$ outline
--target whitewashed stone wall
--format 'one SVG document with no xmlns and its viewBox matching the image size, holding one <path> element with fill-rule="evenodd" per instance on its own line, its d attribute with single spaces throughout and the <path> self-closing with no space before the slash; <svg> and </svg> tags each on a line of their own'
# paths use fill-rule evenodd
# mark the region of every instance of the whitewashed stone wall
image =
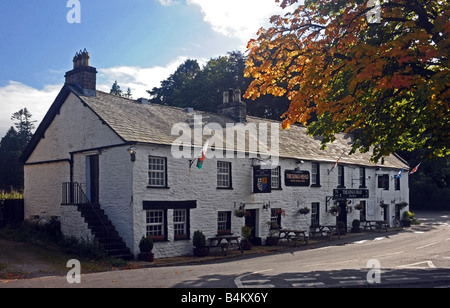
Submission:
<svg viewBox="0 0 450 308">
<path fill-rule="evenodd" d="M 134 165 L 133 197 L 134 215 L 134 241 L 133 250 L 135 254 L 139 252 L 138 248 L 139 240 L 146 232 L 146 212 L 143 208 L 143 201 L 168 200 L 176 201 L 191 200 L 197 200 L 197 208 L 190 211 L 190 232 L 191 238 L 195 230 L 202 230 L 206 237 L 216 236 L 217 230 L 217 216 L 219 211 L 229 211 L 233 213 L 235 208 L 241 204 L 245 204 L 245 209 L 257 209 L 257 217 L 256 236 L 264 238 L 270 233 L 267 223 L 270 219 L 270 209 L 263 209 L 263 204 L 270 204 L 270 208 L 280 208 L 286 211 L 286 216 L 282 218 L 282 227 L 308 230 L 311 223 L 311 213 L 304 215 L 298 213 L 299 209 L 305 206 L 311 208 L 311 203 L 316 202 L 320 203 L 320 224 L 336 224 L 336 217 L 326 211 L 334 204 L 332 199 L 326 207 L 326 197 L 333 196 L 333 189 L 337 188 L 338 176 L 337 167 L 328 174 L 335 162 L 320 163 L 320 181 L 321 187 L 297 187 L 285 186 L 284 179 L 284 170 L 293 170 L 298 166 L 302 170 L 311 171 L 311 162 L 305 162 L 299 166 L 294 159 L 280 159 L 282 190 L 274 190 L 269 194 L 253 194 L 253 175 L 252 160 L 247 158 L 221 159 L 206 159 L 202 170 L 197 169 L 194 164 L 189 172 L 189 159 L 175 159 L 171 157 L 170 147 L 158 146 L 138 146 L 136 161 Z M 347 216 L 347 223 L 349 229 L 353 220 L 361 218 L 359 212 L 353 208 L 362 200 L 366 202 L 367 206 L 374 206 L 374 219 L 382 219 L 381 207 L 378 206 L 380 199 L 380 191 L 375 173 L 389 174 L 391 178 L 397 174 L 399 170 L 388 170 L 382 169 L 378 171 L 370 167 L 366 167 L 366 186 L 369 191 L 369 199 L 349 199 L 351 209 Z M 156 257 L 183 255 L 192 253 L 192 240 L 174 241 L 173 236 L 173 210 L 168 209 L 167 214 L 167 231 L 168 241 L 155 243 L 154 252 Z M 148 155 L 159 157 L 167 157 L 168 171 L 168 188 L 148 188 Z M 217 189 L 217 160 L 232 162 L 232 189 Z M 383 198 L 398 201 L 408 201 L 407 174 L 403 173 L 400 191 L 394 191 L 394 181 L 390 186 L 390 191 L 383 191 Z M 359 166 L 345 165 L 345 188 L 359 189 Z M 232 232 L 236 235 L 241 235 L 241 228 L 244 224 L 244 218 L 239 218 L 232 215 Z"/>
<path fill-rule="evenodd" d="M 61 230 L 64 235 L 69 236 L 73 236 L 79 239 L 83 239 L 87 241 L 92 241 L 94 238 L 87 224 L 81 214 L 77 209 L 77 206 L 61 206 Z"/>
<path fill-rule="evenodd" d="M 61 183 L 70 181 L 70 166 L 68 161 L 73 153 L 73 181 L 86 184 L 86 160 L 89 155 L 99 155 L 100 185 L 100 203 L 131 251 L 137 256 L 140 238 L 146 234 L 146 212 L 143 208 L 143 201 L 176 201 L 197 200 L 197 208 L 190 209 L 190 237 L 197 230 L 202 230 L 208 238 L 217 234 L 217 217 L 219 211 L 233 211 L 241 204 L 245 204 L 246 209 L 255 209 L 257 214 L 256 236 L 264 239 L 269 233 L 267 223 L 270 219 L 270 209 L 263 209 L 264 204 L 285 210 L 286 214 L 281 221 L 283 228 L 309 229 L 311 214 L 303 215 L 298 213 L 299 208 L 310 207 L 312 202 L 320 203 L 320 224 L 335 224 L 337 218 L 326 211 L 333 203 L 333 199 L 326 205 L 326 199 L 333 195 L 333 189 L 337 188 L 338 174 L 337 168 L 329 172 L 335 162 L 320 162 L 320 187 L 286 187 L 284 181 L 285 170 L 293 170 L 297 167 L 310 172 L 312 167 L 310 160 L 298 165 L 296 159 L 280 159 L 281 173 L 281 190 L 274 190 L 269 194 L 253 194 L 253 161 L 248 158 L 207 159 L 201 171 L 194 166 L 189 171 L 189 159 L 173 159 L 169 146 L 136 145 L 136 161 L 132 163 L 126 146 L 107 147 L 123 142 L 118 136 L 99 120 L 97 116 L 74 95 L 70 94 L 66 101 L 34 151 L 27 163 L 38 163 L 25 166 L 25 216 L 39 215 L 43 212 L 52 216 L 61 216 L 63 232 L 67 235 L 79 234 L 83 238 L 87 231 L 72 208 L 61 209 Z M 362 200 L 366 202 L 373 219 L 383 219 L 383 213 L 379 204 L 382 199 L 389 204 L 388 218 L 394 215 L 395 204 L 404 201 L 409 202 L 408 179 L 407 173 L 402 174 L 400 190 L 394 190 L 394 180 L 390 182 L 389 191 L 378 188 L 378 174 L 389 174 L 390 179 L 397 175 L 398 170 L 382 168 L 366 167 L 366 186 L 369 191 L 369 199 L 352 199 L 349 205 L 353 207 Z M 167 209 L 167 242 L 155 242 L 154 253 L 157 258 L 192 254 L 192 239 L 174 241 L 173 210 Z M 167 161 L 168 188 L 148 188 L 148 156 L 166 157 Z M 232 189 L 217 189 L 217 160 L 231 162 L 232 168 Z M 345 164 L 345 188 L 359 188 L 359 166 Z M 245 220 L 232 215 L 231 230 L 235 235 L 240 235 Z M 359 210 L 353 210 L 347 216 L 348 228 L 354 219 L 359 219 Z M 39 163 L 52 160 L 67 160 L 56 163 Z"/>
</svg>

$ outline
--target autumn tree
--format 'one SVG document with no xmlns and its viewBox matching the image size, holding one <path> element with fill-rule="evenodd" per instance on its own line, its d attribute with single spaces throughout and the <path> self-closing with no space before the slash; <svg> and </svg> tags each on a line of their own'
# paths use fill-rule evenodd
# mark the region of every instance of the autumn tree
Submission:
<svg viewBox="0 0 450 308">
<path fill-rule="evenodd" d="M 249 41 L 245 75 L 254 78 L 245 94 L 246 98 L 256 99 L 263 95 L 286 96 L 290 101 L 290 105 L 283 117 L 283 128 L 298 122 L 307 126 L 309 134 L 323 137 L 323 146 L 334 140 L 337 133 L 352 133 L 354 137 L 352 153 L 358 150 L 365 152 L 371 150 L 375 161 L 398 150 L 427 149 L 427 158 L 450 155 L 450 99 L 449 55 L 450 11 L 448 0 L 391 0 L 387 1 L 339 0 L 305 0 L 303 5 L 296 0 L 274 0 L 290 11 L 283 16 L 272 16 L 270 29 L 260 29 L 257 39 Z"/>
</svg>

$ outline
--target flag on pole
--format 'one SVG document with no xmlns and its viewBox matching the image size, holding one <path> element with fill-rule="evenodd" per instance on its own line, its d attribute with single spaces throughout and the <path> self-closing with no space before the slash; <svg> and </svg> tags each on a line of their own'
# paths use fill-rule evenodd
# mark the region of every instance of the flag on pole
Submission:
<svg viewBox="0 0 450 308">
<path fill-rule="evenodd" d="M 404 169 L 403 167 L 394 178 L 396 179 L 400 179 L 402 175 L 402 173 Z"/>
<path fill-rule="evenodd" d="M 421 161 L 417 166 L 410 171 L 409 174 L 410 175 L 416 172 L 418 169 L 421 163 Z"/>
<path fill-rule="evenodd" d="M 191 163 L 191 167 L 196 158 L 197 160 L 197 167 L 198 169 L 202 169 L 203 163 L 206 157 L 206 154 L 209 143 L 210 140 L 208 139 L 205 143 L 201 151 Z"/>
<path fill-rule="evenodd" d="M 344 152 L 343 152 L 337 160 L 331 169 L 330 169 L 328 173 L 330 173 L 336 166 L 337 168 L 338 163 L 342 156 L 343 156 Z"/>
</svg>

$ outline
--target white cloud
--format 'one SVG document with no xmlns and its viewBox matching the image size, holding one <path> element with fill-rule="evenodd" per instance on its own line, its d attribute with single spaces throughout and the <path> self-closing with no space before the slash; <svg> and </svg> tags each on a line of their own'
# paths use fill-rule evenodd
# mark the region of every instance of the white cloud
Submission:
<svg viewBox="0 0 450 308">
<path fill-rule="evenodd" d="M 99 72 L 97 85 L 97 89 L 109 93 L 113 83 L 117 81 L 122 91 L 126 92 L 128 87 L 130 88 L 134 99 L 144 97 L 148 98 L 150 96 L 146 91 L 160 86 L 161 81 L 166 79 L 189 57 L 179 57 L 174 60 L 165 66 L 157 66 L 149 68 L 143 68 L 136 66 L 131 67 L 127 66 L 115 67 L 102 69 L 98 69 Z"/>
<path fill-rule="evenodd" d="M 0 120 L 0 139 L 4 136 L 9 128 L 15 125 L 11 119 L 12 114 L 26 107 L 32 115 L 32 120 L 37 120 L 36 127 L 40 122 L 55 99 L 62 85 L 49 85 L 40 90 L 28 86 L 20 82 L 10 81 L 8 85 L 0 88 L 1 105 Z"/>
<path fill-rule="evenodd" d="M 179 3 L 173 0 L 158 0 L 162 6 L 169 6 Z"/>
<path fill-rule="evenodd" d="M 16 81 L 10 81 L 8 85 L 0 88 L 1 105 L 0 120 L 0 141 L 6 133 L 9 128 L 15 125 L 11 119 L 12 114 L 20 109 L 27 108 L 32 115 L 32 120 L 37 120 L 36 128 L 40 123 L 64 84 L 54 85 L 47 85 L 41 90 L 37 89 Z M 122 90 L 126 92 L 128 87 L 130 88 L 134 99 L 143 97 L 148 98 L 149 96 L 146 90 L 150 90 L 154 87 L 159 87 L 161 81 L 168 78 L 188 57 L 179 57 L 164 66 L 156 66 L 148 68 L 134 67 L 136 66 L 128 67 L 127 66 L 98 69 L 97 80 L 97 89 L 109 93 L 113 83 L 117 80 Z M 205 59 L 198 60 L 200 65 L 206 63 Z"/>
<path fill-rule="evenodd" d="M 204 15 L 204 21 L 211 24 L 213 30 L 220 33 L 228 36 L 237 37 L 245 43 L 252 38 L 256 38 L 256 32 L 262 27 L 268 27 L 271 15 L 279 15 L 285 13 L 275 1 L 276 0 L 187 0 L 188 5 L 198 5 L 201 9 Z"/>
</svg>

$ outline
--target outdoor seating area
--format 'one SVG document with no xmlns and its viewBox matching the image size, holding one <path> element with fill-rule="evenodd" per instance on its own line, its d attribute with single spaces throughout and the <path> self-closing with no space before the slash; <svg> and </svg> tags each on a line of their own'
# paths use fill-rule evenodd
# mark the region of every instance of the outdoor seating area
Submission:
<svg viewBox="0 0 450 308">
<path fill-rule="evenodd" d="M 208 238 L 209 243 L 206 247 L 210 249 L 219 248 L 221 249 L 224 255 L 227 255 L 228 249 L 231 247 L 237 247 L 241 252 L 242 253 L 244 252 L 241 246 L 240 241 L 240 237 L 239 236 L 227 235 L 221 235 L 217 236 Z"/>
<path fill-rule="evenodd" d="M 388 230 L 388 226 L 386 221 L 380 220 L 366 220 L 364 223 L 363 227 L 364 231 L 369 230 L 374 232 L 377 231 L 381 231 L 383 230 L 387 232 Z"/>
<path fill-rule="evenodd" d="M 340 240 L 340 235 L 339 230 L 336 225 L 315 225 L 310 227 L 310 233 L 313 239 L 317 233 L 318 234 L 323 238 L 324 237 L 328 237 L 330 240 L 335 233 Z"/>
<path fill-rule="evenodd" d="M 278 240 L 287 240 L 287 242 L 292 241 L 290 240 L 294 241 L 294 246 L 297 246 L 297 244 L 299 240 L 303 240 L 304 241 L 306 246 L 308 245 L 308 237 L 305 230 L 284 229 L 283 229 L 279 230 Z"/>
</svg>

